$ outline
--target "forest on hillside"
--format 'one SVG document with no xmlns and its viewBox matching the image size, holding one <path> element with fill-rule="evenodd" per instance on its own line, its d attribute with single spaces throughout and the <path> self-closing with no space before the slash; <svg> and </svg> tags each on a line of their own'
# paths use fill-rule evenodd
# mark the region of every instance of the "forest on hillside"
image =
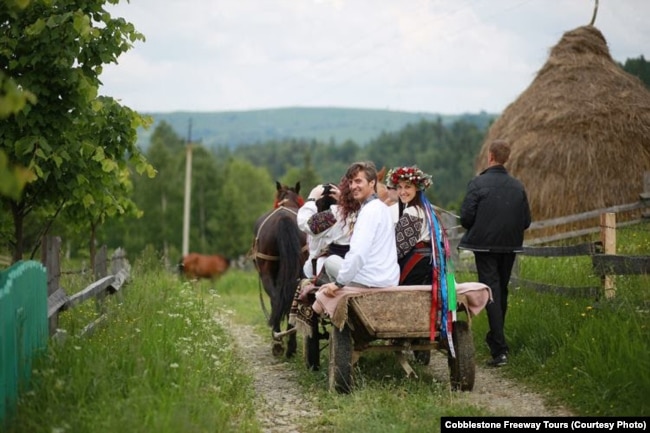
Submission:
<svg viewBox="0 0 650 433">
<path fill-rule="evenodd" d="M 418 123 L 420 120 L 433 121 L 441 120 L 446 127 L 459 120 L 465 120 L 485 129 L 498 115 L 484 112 L 449 115 L 436 113 L 399 111 L 384 109 L 368 109 L 333 107 L 287 107 L 240 111 L 194 112 L 190 111 L 146 113 L 152 120 L 152 127 L 138 129 L 138 146 L 145 151 L 149 145 L 151 136 L 159 124 L 164 122 L 170 125 L 173 130 L 188 141 L 199 142 L 208 149 L 224 146 L 232 149 L 242 145 L 290 139 L 313 140 L 321 142 L 333 141 L 339 143 L 350 139 L 363 147 L 382 133 L 396 132 L 408 124 Z"/>
</svg>

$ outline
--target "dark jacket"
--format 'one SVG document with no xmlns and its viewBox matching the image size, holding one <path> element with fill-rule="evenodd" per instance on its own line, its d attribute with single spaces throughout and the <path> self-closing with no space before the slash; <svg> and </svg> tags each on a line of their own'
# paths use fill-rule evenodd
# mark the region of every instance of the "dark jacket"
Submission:
<svg viewBox="0 0 650 433">
<path fill-rule="evenodd" d="M 509 175 L 507 171 L 503 165 L 496 165 L 486 169 L 468 183 L 467 193 L 461 207 L 460 223 L 467 231 L 460 241 L 459 248 L 475 251 L 506 252 L 517 252 L 522 250 L 524 231 L 530 226 L 531 220 L 530 209 L 526 192 L 521 182 Z"/>
</svg>

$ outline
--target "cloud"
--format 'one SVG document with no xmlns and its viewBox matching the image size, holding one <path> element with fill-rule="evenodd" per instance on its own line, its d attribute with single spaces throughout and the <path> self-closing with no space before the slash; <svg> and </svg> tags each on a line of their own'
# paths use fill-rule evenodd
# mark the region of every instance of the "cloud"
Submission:
<svg viewBox="0 0 650 433">
<path fill-rule="evenodd" d="M 105 67 L 103 92 L 140 111 L 221 111 L 294 106 L 334 106 L 452 113 L 502 110 L 527 87 L 546 60 L 550 48 L 558 42 L 564 32 L 589 23 L 594 2 L 586 0 L 490 0 L 411 0 L 407 2 L 388 0 L 224 0 L 216 2 L 212 0 L 138 0 L 111 8 L 113 14 L 128 19 L 148 39 L 121 57 L 119 65 Z M 644 17 L 650 16 L 650 2 L 642 0 L 602 0 L 595 25 L 606 35 L 614 59 L 619 61 L 645 54 L 649 59 L 650 31 Z"/>
</svg>

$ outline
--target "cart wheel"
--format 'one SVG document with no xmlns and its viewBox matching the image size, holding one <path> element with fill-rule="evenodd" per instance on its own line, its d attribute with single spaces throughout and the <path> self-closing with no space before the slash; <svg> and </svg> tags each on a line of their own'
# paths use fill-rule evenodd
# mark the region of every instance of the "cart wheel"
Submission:
<svg viewBox="0 0 650 433">
<path fill-rule="evenodd" d="M 415 350 L 417 351 L 413 351 L 414 357 L 417 363 L 423 365 L 428 365 L 430 362 L 431 354 L 431 350 Z M 425 344 L 430 342 L 427 340 L 417 340 L 416 339 L 415 344 L 419 344 L 421 343 Z"/>
<path fill-rule="evenodd" d="M 472 337 L 468 323 L 464 322 L 454 322 L 452 334 L 456 357 L 454 358 L 448 352 L 448 361 L 450 376 L 451 389 L 455 391 L 470 391 L 473 389 L 475 380 L 475 360 L 474 362 L 475 351 Z"/>
<path fill-rule="evenodd" d="M 308 370 L 317 371 L 320 369 L 320 344 L 319 342 L 320 338 L 318 326 L 319 324 L 317 315 L 313 315 L 311 318 L 311 337 L 305 335 L 303 338 L 303 353 L 305 364 Z"/>
<path fill-rule="evenodd" d="M 329 387 L 330 392 L 335 390 L 339 393 L 350 393 L 352 385 L 352 342 L 350 329 L 346 323 L 340 330 L 334 326 L 330 332 L 329 351 L 329 363 L 328 367 Z"/>
</svg>

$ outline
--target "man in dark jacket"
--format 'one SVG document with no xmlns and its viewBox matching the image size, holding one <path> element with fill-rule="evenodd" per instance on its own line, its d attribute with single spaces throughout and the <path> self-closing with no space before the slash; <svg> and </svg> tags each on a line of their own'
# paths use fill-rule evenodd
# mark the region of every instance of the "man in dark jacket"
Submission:
<svg viewBox="0 0 650 433">
<path fill-rule="evenodd" d="M 522 251 L 524 232 L 531 224 L 531 216 L 526 191 L 520 181 L 509 175 L 504 166 L 510 155 L 510 146 L 505 140 L 495 140 L 490 145 L 488 155 L 488 168 L 469 182 L 465 199 L 462 203 L 460 221 L 462 226 L 467 230 L 460 242 L 459 248 L 473 251 L 479 280 L 491 288 L 493 299 L 486 307 L 490 329 L 486 337 L 492 358 L 487 365 L 498 367 L 507 364 L 508 347 L 504 333 L 504 325 L 507 308 L 508 285 L 515 259 L 516 252 Z"/>
</svg>

